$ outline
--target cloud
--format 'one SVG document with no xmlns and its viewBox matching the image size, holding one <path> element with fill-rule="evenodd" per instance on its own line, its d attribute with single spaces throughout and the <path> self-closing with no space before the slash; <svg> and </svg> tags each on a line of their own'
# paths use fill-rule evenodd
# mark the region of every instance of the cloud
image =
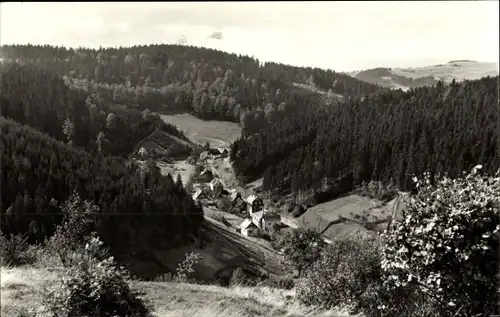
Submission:
<svg viewBox="0 0 500 317">
<path fill-rule="evenodd" d="M 223 38 L 223 33 L 221 32 L 213 32 L 209 37 L 213 39 L 220 40 L 224 39 Z"/>
</svg>

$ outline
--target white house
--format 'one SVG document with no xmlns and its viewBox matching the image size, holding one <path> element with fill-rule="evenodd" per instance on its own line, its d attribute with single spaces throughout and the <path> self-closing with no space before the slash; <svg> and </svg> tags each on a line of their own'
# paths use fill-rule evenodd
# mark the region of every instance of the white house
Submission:
<svg viewBox="0 0 500 317">
<path fill-rule="evenodd" d="M 192 199 L 196 201 L 197 200 L 202 198 L 206 198 L 206 195 L 204 191 L 200 188 L 198 188 L 192 196 Z"/>
<path fill-rule="evenodd" d="M 143 156 L 147 155 L 147 150 L 143 147 L 141 147 L 138 152 L 139 155 Z"/>
<path fill-rule="evenodd" d="M 222 155 L 226 155 L 230 153 L 229 152 L 227 148 L 219 147 L 221 148 L 217 148 L 218 152 Z"/>
<path fill-rule="evenodd" d="M 230 200 L 233 202 L 237 200 L 238 199 L 242 199 L 241 195 L 238 191 L 233 189 L 232 191 L 231 189 Z"/>
<path fill-rule="evenodd" d="M 278 214 L 267 212 L 264 210 L 256 212 L 255 211 L 252 215 L 252 222 L 260 229 L 265 230 L 269 230 L 273 224 L 280 224 L 281 222 L 281 218 Z"/>
<path fill-rule="evenodd" d="M 256 236 L 258 232 L 258 229 L 252 221 L 253 220 L 247 219 L 246 219 L 240 224 L 241 232 L 242 234 L 246 236 Z"/>
<path fill-rule="evenodd" d="M 222 192 L 223 186 L 223 185 L 221 181 L 217 178 L 215 178 L 209 183 L 210 189 L 214 192 L 220 189 Z"/>
<path fill-rule="evenodd" d="M 260 211 L 263 209 L 263 201 L 258 196 L 254 195 L 250 195 L 246 200 L 247 206 L 247 211 L 248 211 L 250 216 L 252 216 L 253 213 Z"/>
</svg>

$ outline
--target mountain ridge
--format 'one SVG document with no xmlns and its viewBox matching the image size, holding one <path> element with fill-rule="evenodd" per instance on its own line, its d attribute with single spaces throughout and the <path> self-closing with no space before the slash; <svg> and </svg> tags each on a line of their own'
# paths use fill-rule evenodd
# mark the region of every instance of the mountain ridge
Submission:
<svg viewBox="0 0 500 317">
<path fill-rule="evenodd" d="M 478 79 L 482 77 L 495 76 L 499 74 L 498 63 L 490 62 L 481 62 L 463 59 L 464 60 L 453 60 L 443 64 L 419 67 L 399 67 L 393 68 L 379 67 L 358 71 L 348 72 L 349 75 L 366 82 L 392 89 L 400 89 L 405 90 L 430 85 L 434 85 L 441 80 L 448 83 L 454 80 L 458 81 Z"/>
</svg>

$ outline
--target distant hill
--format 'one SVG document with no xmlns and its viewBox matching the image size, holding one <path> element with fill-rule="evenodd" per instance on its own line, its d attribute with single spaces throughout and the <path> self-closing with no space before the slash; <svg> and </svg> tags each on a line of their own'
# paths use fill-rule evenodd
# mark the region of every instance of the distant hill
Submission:
<svg viewBox="0 0 500 317">
<path fill-rule="evenodd" d="M 388 88 L 406 90 L 423 86 L 434 85 L 440 80 L 448 83 L 455 79 L 456 81 L 473 80 L 488 76 L 495 76 L 499 74 L 498 63 L 472 61 L 468 60 L 455 60 L 448 63 L 424 67 L 408 68 L 376 68 L 348 73 L 350 75 L 360 80 Z"/>
<path fill-rule="evenodd" d="M 255 58 L 204 48 L 179 45 L 155 45 L 112 48 L 103 48 L 98 50 L 82 48 L 77 49 L 49 46 L 17 45 L 0 46 L 0 55 L 6 61 L 43 66 L 63 77 L 72 89 L 84 90 L 87 94 L 98 95 L 103 101 L 141 110 L 149 109 L 163 114 L 189 113 L 201 119 L 227 121 L 242 123 L 243 131 L 250 133 L 257 132 L 269 122 L 276 124 L 290 113 L 296 112 L 298 107 L 306 109 L 312 104 L 324 101 L 328 104 L 344 99 L 353 99 L 380 91 L 381 87 L 362 81 L 342 73 L 324 69 L 299 67 L 270 62 L 263 63 Z"/>
</svg>

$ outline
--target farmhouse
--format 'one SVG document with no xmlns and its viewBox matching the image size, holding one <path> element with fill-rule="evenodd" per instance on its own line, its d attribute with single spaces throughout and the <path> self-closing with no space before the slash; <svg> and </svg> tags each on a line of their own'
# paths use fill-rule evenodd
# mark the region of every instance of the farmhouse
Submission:
<svg viewBox="0 0 500 317">
<path fill-rule="evenodd" d="M 273 224 L 280 224 L 281 222 L 281 218 L 278 214 L 266 212 L 265 210 L 261 210 L 263 211 L 254 212 L 252 215 L 252 222 L 260 229 L 265 230 L 269 230 Z"/>
<path fill-rule="evenodd" d="M 256 236 L 258 233 L 258 229 L 254 223 L 250 219 L 246 219 L 241 223 L 240 227 L 241 229 L 241 233 L 246 236 Z"/>
<path fill-rule="evenodd" d="M 197 189 L 195 193 L 192 195 L 192 199 L 196 201 L 197 200 L 205 198 L 207 198 L 207 196 L 205 192 L 205 190 L 204 192 L 201 188 Z"/>
<path fill-rule="evenodd" d="M 258 196 L 254 195 L 250 195 L 246 200 L 247 206 L 247 210 L 250 216 L 252 216 L 253 213 L 260 211 L 263 209 L 263 201 Z"/>
<path fill-rule="evenodd" d="M 222 195 L 224 190 L 224 187 L 222 183 L 218 178 L 214 178 L 210 183 L 209 186 L 214 196 L 218 197 Z"/>
<path fill-rule="evenodd" d="M 143 147 L 141 147 L 138 152 L 139 155 L 142 156 L 146 156 L 148 154 L 146 149 Z"/>
<path fill-rule="evenodd" d="M 199 178 L 202 180 L 209 181 L 213 180 L 214 176 L 212 170 L 208 168 L 206 168 L 200 173 Z"/>
<path fill-rule="evenodd" d="M 209 154 L 213 155 L 217 155 L 221 154 L 218 149 L 212 148 L 211 147 L 208 151 Z"/>
<path fill-rule="evenodd" d="M 236 190 L 232 190 L 231 192 L 230 199 L 231 202 L 235 202 L 239 200 L 243 200 L 243 198 L 242 198 L 240 193 Z"/>
<path fill-rule="evenodd" d="M 224 155 L 228 155 L 229 153 L 229 152 L 228 148 L 222 147 L 224 148 L 220 147 L 218 148 L 217 149 L 219 153 L 219 154 Z"/>
</svg>

